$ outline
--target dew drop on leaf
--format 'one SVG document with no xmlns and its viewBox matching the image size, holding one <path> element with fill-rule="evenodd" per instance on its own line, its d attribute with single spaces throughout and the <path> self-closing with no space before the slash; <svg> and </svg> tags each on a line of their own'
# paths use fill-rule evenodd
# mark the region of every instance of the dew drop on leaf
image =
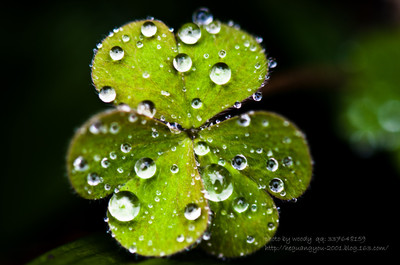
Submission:
<svg viewBox="0 0 400 265">
<path fill-rule="evenodd" d="M 246 242 L 250 244 L 254 243 L 255 239 L 253 236 L 247 236 Z"/>
<path fill-rule="evenodd" d="M 153 22 L 149 21 L 146 21 L 141 27 L 141 33 L 146 37 L 151 37 L 155 35 L 157 31 L 157 27 Z"/>
<path fill-rule="evenodd" d="M 102 178 L 96 173 L 89 173 L 87 177 L 87 183 L 91 186 L 97 186 L 98 184 L 102 182 Z"/>
<path fill-rule="evenodd" d="M 248 114 L 242 114 L 237 121 L 237 123 L 241 126 L 246 127 L 250 125 L 251 118 L 250 117 Z"/>
<path fill-rule="evenodd" d="M 143 47 L 143 43 L 141 41 L 137 41 L 136 45 L 138 48 L 142 48 Z"/>
<path fill-rule="evenodd" d="M 130 144 L 126 143 L 125 143 L 121 145 L 121 151 L 124 153 L 128 153 L 130 152 L 132 148 Z"/>
<path fill-rule="evenodd" d="M 288 167 L 292 166 L 293 165 L 293 161 L 291 157 L 289 156 L 287 157 L 285 157 L 282 161 L 283 166 Z"/>
<path fill-rule="evenodd" d="M 89 167 L 89 166 L 86 160 L 81 156 L 80 156 L 76 158 L 73 163 L 73 166 L 76 171 L 86 171 Z"/>
<path fill-rule="evenodd" d="M 179 167 L 175 164 L 173 164 L 170 169 L 172 173 L 175 173 L 173 174 L 178 173 L 179 169 Z"/>
<path fill-rule="evenodd" d="M 193 23 L 188 23 L 184 25 L 183 25 L 178 32 L 178 36 L 184 44 L 194 44 L 199 40 L 201 36 L 201 32 L 200 27 Z"/>
<path fill-rule="evenodd" d="M 275 229 L 275 224 L 271 222 L 269 222 L 267 226 L 268 227 L 268 231 L 269 229 L 270 231 Z"/>
<path fill-rule="evenodd" d="M 237 101 L 234 103 L 234 108 L 239 109 L 240 109 L 242 105 L 241 102 Z"/>
<path fill-rule="evenodd" d="M 108 168 L 110 164 L 110 160 L 109 162 L 108 158 L 103 158 L 101 161 L 101 166 L 104 168 Z"/>
<path fill-rule="evenodd" d="M 124 51 L 121 47 L 117 46 L 115 46 L 110 50 L 109 54 L 112 60 L 117 61 L 121 60 L 124 56 Z"/>
<path fill-rule="evenodd" d="M 195 220 L 199 218 L 201 214 L 201 209 L 198 205 L 194 203 L 190 203 L 185 207 L 184 214 L 185 218 L 189 220 Z"/>
<path fill-rule="evenodd" d="M 136 195 L 129 191 L 121 191 L 114 194 L 110 200 L 108 206 L 108 210 L 111 215 L 119 221 L 124 222 L 130 221 L 134 219 L 139 213 L 140 209 L 140 204 L 139 200 Z"/>
<path fill-rule="evenodd" d="M 135 164 L 135 168 L 134 166 L 135 171 L 138 176 L 139 177 L 143 179 L 148 179 L 154 176 L 156 171 L 156 165 L 154 161 L 150 158 L 140 158 Z"/>
<path fill-rule="evenodd" d="M 275 178 L 271 180 L 269 184 L 269 188 L 272 192 L 277 193 L 279 193 L 283 191 L 284 189 L 284 184 L 282 180 L 278 178 Z"/>
<path fill-rule="evenodd" d="M 106 103 L 109 103 L 115 100 L 116 96 L 116 92 L 113 87 L 106 86 L 102 88 L 101 89 L 98 95 L 100 99 L 101 100 Z"/>
<path fill-rule="evenodd" d="M 127 35 L 123 35 L 122 37 L 122 41 L 125 42 L 125 43 L 130 41 L 130 37 Z"/>
<path fill-rule="evenodd" d="M 256 101 L 261 101 L 262 99 L 262 92 L 258 91 L 259 92 L 255 92 L 252 96 L 253 100 Z"/>
<path fill-rule="evenodd" d="M 190 57 L 186 54 L 185 53 L 181 53 L 177 55 L 176 55 L 174 59 L 173 60 L 173 65 L 175 69 L 179 72 L 186 72 L 190 70 L 192 66 L 192 61 Z"/>
<path fill-rule="evenodd" d="M 194 147 L 194 151 L 196 155 L 203 156 L 207 154 L 210 151 L 209 147 L 206 142 L 197 142 Z"/>
<path fill-rule="evenodd" d="M 154 103 L 151 101 L 145 100 L 147 101 L 143 101 L 138 104 L 137 111 L 139 114 L 147 116 L 151 118 L 154 117 L 155 113 L 156 113 L 156 109 Z"/>
<path fill-rule="evenodd" d="M 176 241 L 179 242 L 183 242 L 185 239 L 184 235 L 179 235 L 178 237 L 177 235 Z"/>
<path fill-rule="evenodd" d="M 213 34 L 218 34 L 220 32 L 221 28 L 221 23 L 218 21 L 214 21 L 209 24 L 205 26 L 206 29 L 208 33 Z"/>
<path fill-rule="evenodd" d="M 224 167 L 220 165 L 216 164 L 211 164 L 206 167 L 202 175 L 203 182 L 207 193 L 205 197 L 210 200 L 216 202 L 223 201 L 230 197 L 233 191 L 232 177 L 229 171 Z"/>
<path fill-rule="evenodd" d="M 272 58 L 269 58 L 268 63 L 269 68 L 273 69 L 274 68 L 277 66 L 277 62 Z"/>
<path fill-rule="evenodd" d="M 241 155 L 237 155 L 232 159 L 231 163 L 234 168 L 238 170 L 243 170 L 247 165 L 247 160 L 245 156 Z"/>
<path fill-rule="evenodd" d="M 233 203 L 233 207 L 236 212 L 241 213 L 247 210 L 249 205 L 246 201 L 244 197 L 238 197 L 234 199 Z"/>
<path fill-rule="evenodd" d="M 212 66 L 209 76 L 210 78 L 215 84 L 219 85 L 223 85 L 227 83 L 228 83 L 231 78 L 231 70 L 228 65 L 222 62 L 219 62 Z"/>
<path fill-rule="evenodd" d="M 275 158 L 271 158 L 267 161 L 267 165 L 266 168 L 270 171 L 275 172 L 278 168 L 278 163 L 276 159 Z"/>
<path fill-rule="evenodd" d="M 206 25 L 210 24 L 213 20 L 213 16 L 209 10 L 208 8 L 200 8 L 194 12 L 192 16 L 192 21 L 198 25 Z"/>
<path fill-rule="evenodd" d="M 194 109 L 199 109 L 202 105 L 202 101 L 198 98 L 196 98 L 192 100 L 191 105 Z"/>
<path fill-rule="evenodd" d="M 220 58 L 224 58 L 226 55 L 227 54 L 225 50 L 223 50 L 223 49 L 219 51 L 218 54 Z"/>
</svg>

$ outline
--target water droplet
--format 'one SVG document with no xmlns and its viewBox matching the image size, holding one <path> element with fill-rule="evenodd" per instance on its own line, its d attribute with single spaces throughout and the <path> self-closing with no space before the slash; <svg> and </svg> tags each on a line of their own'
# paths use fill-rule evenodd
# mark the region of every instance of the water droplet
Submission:
<svg viewBox="0 0 400 265">
<path fill-rule="evenodd" d="M 270 171 L 275 172 L 278 168 L 278 163 L 276 159 L 275 158 L 271 158 L 267 161 L 267 165 L 266 168 Z"/>
<path fill-rule="evenodd" d="M 289 156 L 287 157 L 285 157 L 282 161 L 283 166 L 288 167 L 292 166 L 293 165 L 293 161 L 291 157 Z"/>
<path fill-rule="evenodd" d="M 110 133 L 115 134 L 117 134 L 119 132 L 120 128 L 119 124 L 116 122 L 112 122 L 110 125 Z"/>
<path fill-rule="evenodd" d="M 205 233 L 204 231 L 203 237 L 202 235 L 203 240 L 207 241 L 208 240 L 211 238 L 211 233 L 207 231 Z"/>
<path fill-rule="evenodd" d="M 239 109 L 240 109 L 242 105 L 241 102 L 237 101 L 234 103 L 234 108 Z"/>
<path fill-rule="evenodd" d="M 197 142 L 194 147 L 194 151 L 196 155 L 203 156 L 207 154 L 210 150 L 208 145 L 206 144 L 208 143 L 202 142 Z"/>
<path fill-rule="evenodd" d="M 237 197 L 239 198 L 235 198 L 233 202 L 233 206 L 234 210 L 238 212 L 238 213 L 242 213 L 242 212 L 246 211 L 249 205 L 246 201 L 244 197 Z"/>
<path fill-rule="evenodd" d="M 282 180 L 278 178 L 275 178 L 271 180 L 269 184 L 269 188 L 272 192 L 277 193 L 279 193 L 283 191 L 284 189 L 284 184 Z"/>
<path fill-rule="evenodd" d="M 114 194 L 110 200 L 108 206 L 108 210 L 111 215 L 119 221 L 124 222 L 130 221 L 134 219 L 139 213 L 140 209 L 140 204 L 139 200 L 136 195 L 129 191 L 121 191 Z"/>
<path fill-rule="evenodd" d="M 219 85 L 223 85 L 229 82 L 229 81 L 231 77 L 231 70 L 228 66 L 228 65 L 222 62 L 218 62 L 220 63 L 217 63 L 212 67 L 209 75 L 211 80 L 216 84 Z"/>
<path fill-rule="evenodd" d="M 238 118 L 237 123 L 241 126 L 246 127 L 250 125 L 251 118 L 250 117 L 248 114 L 243 114 Z"/>
<path fill-rule="evenodd" d="M 150 178 L 154 176 L 156 171 L 156 165 L 154 161 L 150 158 L 140 158 L 135 164 L 135 168 L 134 166 L 135 171 L 139 178 L 146 179 Z"/>
<path fill-rule="evenodd" d="M 199 218 L 201 214 L 201 209 L 197 204 L 191 203 L 185 207 L 184 214 L 185 218 L 189 220 L 195 220 Z"/>
<path fill-rule="evenodd" d="M 194 109 L 199 109 L 202 105 L 202 103 L 200 99 L 198 98 L 196 98 L 192 100 L 191 105 Z"/>
<path fill-rule="evenodd" d="M 178 241 L 176 242 L 183 242 L 185 239 L 184 235 L 181 235 L 177 236 L 176 240 Z"/>
<path fill-rule="evenodd" d="M 101 89 L 98 95 L 101 100 L 106 103 L 109 103 L 115 100 L 116 96 L 116 92 L 115 91 L 112 87 L 106 86 L 102 88 Z"/>
<path fill-rule="evenodd" d="M 184 25 L 183 25 L 178 32 L 178 35 L 182 42 L 186 44 L 194 44 L 199 40 L 201 36 L 201 32 L 200 27 L 193 23 L 188 23 Z"/>
<path fill-rule="evenodd" d="M 142 75 L 142 77 L 146 79 L 150 77 L 150 74 L 146 71 L 144 71 Z"/>
<path fill-rule="evenodd" d="M 237 155 L 232 159 L 231 163 L 234 168 L 238 170 L 243 170 L 247 165 L 247 160 L 245 156 L 241 155 Z"/>
<path fill-rule="evenodd" d="M 170 169 L 172 173 L 175 173 L 173 174 L 178 173 L 179 169 L 179 167 L 175 164 L 173 164 Z"/>
<path fill-rule="evenodd" d="M 268 231 L 269 229 L 270 231 L 275 229 L 275 224 L 271 222 L 269 222 L 267 226 L 268 227 Z"/>
<path fill-rule="evenodd" d="M 269 58 L 268 63 L 268 67 L 272 69 L 276 67 L 277 66 L 277 62 L 272 58 Z"/>
<path fill-rule="evenodd" d="M 192 18 L 193 22 L 199 25 L 206 25 L 210 24 L 213 20 L 213 16 L 210 12 L 208 8 L 200 8 L 194 12 L 192 16 Z"/>
<path fill-rule="evenodd" d="M 122 37 L 122 41 L 125 42 L 125 43 L 130 41 L 130 37 L 127 35 L 123 35 Z"/>
<path fill-rule="evenodd" d="M 400 131 L 400 101 L 396 100 L 391 100 L 386 102 L 379 108 L 378 113 L 378 119 L 379 123 L 382 127 L 386 131 L 395 133 Z"/>
<path fill-rule="evenodd" d="M 180 72 L 186 72 L 190 70 L 192 66 L 192 61 L 190 57 L 187 54 L 183 53 L 179 53 L 173 60 L 173 65 L 176 70 Z"/>
<path fill-rule="evenodd" d="M 211 164 L 206 167 L 202 176 L 204 185 L 207 192 L 206 197 L 208 199 L 216 202 L 223 201 L 230 197 L 233 191 L 232 177 L 229 171 L 224 167 L 220 165 L 216 164 Z"/>
<path fill-rule="evenodd" d="M 224 58 L 226 55 L 227 54 L 225 50 L 221 49 L 223 50 L 220 50 L 218 54 L 220 58 Z"/>
<path fill-rule="evenodd" d="M 110 50 L 109 54 L 112 60 L 116 61 L 121 60 L 124 56 L 124 51 L 121 47 L 117 46 L 115 46 Z"/>
<path fill-rule="evenodd" d="M 160 135 L 159 134 L 157 131 L 153 131 L 152 133 L 152 137 L 155 138 L 156 138 Z"/>
<path fill-rule="evenodd" d="M 256 92 L 252 95 L 253 100 L 257 101 L 261 101 L 262 99 L 262 92 L 260 91 Z"/>
<path fill-rule="evenodd" d="M 143 47 L 143 43 L 141 41 L 137 41 L 136 45 L 138 48 L 142 48 Z"/>
<path fill-rule="evenodd" d="M 101 161 L 101 166 L 104 168 L 108 168 L 110 164 L 109 160 L 107 159 L 109 158 L 103 158 Z"/>
<path fill-rule="evenodd" d="M 136 253 L 137 249 L 137 247 L 136 246 L 132 246 L 128 249 L 129 251 L 129 252 L 133 254 L 134 253 Z"/>
<path fill-rule="evenodd" d="M 157 31 L 157 27 L 153 22 L 149 21 L 146 21 L 141 27 L 141 33 L 146 37 L 151 37 L 155 35 Z"/>
<path fill-rule="evenodd" d="M 127 153 L 129 153 L 130 152 L 132 148 L 130 144 L 126 143 L 120 145 L 122 146 L 120 147 L 122 152 Z"/>
<path fill-rule="evenodd" d="M 87 183 L 91 186 L 97 186 L 98 184 L 102 182 L 102 178 L 96 173 L 89 173 L 87 177 Z"/>
<path fill-rule="evenodd" d="M 111 185 L 109 184 L 105 184 L 104 187 L 105 190 L 108 191 L 111 189 Z"/>
<path fill-rule="evenodd" d="M 85 171 L 90 168 L 89 167 L 89 166 L 86 160 L 81 156 L 80 156 L 76 158 L 73 163 L 73 166 L 76 171 Z"/>
<path fill-rule="evenodd" d="M 135 114 L 130 114 L 128 118 L 129 122 L 131 122 L 132 123 L 137 121 L 138 119 L 137 115 Z"/>
<path fill-rule="evenodd" d="M 209 32 L 211 34 L 218 34 L 220 32 L 221 28 L 221 23 L 218 21 L 214 21 L 212 22 L 205 27 L 208 33 Z"/>
<path fill-rule="evenodd" d="M 250 244 L 254 243 L 255 239 L 253 236 L 247 236 L 246 242 Z"/>
<path fill-rule="evenodd" d="M 139 114 L 147 116 L 151 118 L 155 116 L 156 111 L 154 103 L 151 101 L 146 101 L 148 100 L 144 101 L 143 101 L 138 104 L 137 111 Z"/>
</svg>

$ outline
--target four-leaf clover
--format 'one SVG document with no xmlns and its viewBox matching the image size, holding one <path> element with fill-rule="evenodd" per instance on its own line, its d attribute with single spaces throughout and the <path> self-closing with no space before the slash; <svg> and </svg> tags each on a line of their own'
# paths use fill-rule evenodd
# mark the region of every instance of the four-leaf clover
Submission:
<svg viewBox="0 0 400 265">
<path fill-rule="evenodd" d="M 160 21 L 152 19 L 132 22 L 114 30 L 98 46 L 92 65 L 92 78 L 101 100 L 115 104 L 117 108 L 94 116 L 77 131 L 70 145 L 67 163 L 71 184 L 79 195 L 88 199 L 100 199 L 112 195 L 108 203 L 107 220 L 113 237 L 130 252 L 146 256 L 161 256 L 170 255 L 199 244 L 208 252 L 221 257 L 234 257 L 250 254 L 265 245 L 275 234 L 279 221 L 278 211 L 271 196 L 286 200 L 297 198 L 307 189 L 311 176 L 311 159 L 304 135 L 290 122 L 278 115 L 266 112 L 251 112 L 222 121 L 212 119 L 215 115 L 251 96 L 259 99 L 258 89 L 262 86 L 268 71 L 268 61 L 258 39 L 231 24 L 226 24 L 214 19 L 205 8 L 194 14 L 194 22 L 183 25 L 176 33 Z"/>
</svg>

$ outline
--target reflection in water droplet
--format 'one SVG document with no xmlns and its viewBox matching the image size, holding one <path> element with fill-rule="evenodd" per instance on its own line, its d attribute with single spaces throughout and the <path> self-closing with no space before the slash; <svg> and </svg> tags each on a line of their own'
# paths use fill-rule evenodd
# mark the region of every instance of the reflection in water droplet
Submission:
<svg viewBox="0 0 400 265">
<path fill-rule="evenodd" d="M 243 170 L 247 165 L 247 160 L 245 156 L 241 155 L 237 155 L 232 159 L 231 163 L 234 168 L 238 170 Z"/>
<path fill-rule="evenodd" d="M 247 236 L 246 242 L 250 244 L 254 243 L 255 239 L 253 236 Z"/>
<path fill-rule="evenodd" d="M 242 105 L 241 102 L 237 101 L 234 103 L 234 108 L 239 109 L 240 109 Z"/>
<path fill-rule="evenodd" d="M 184 235 L 179 235 L 178 237 L 177 235 L 176 241 L 179 242 L 183 242 L 185 239 Z"/>
<path fill-rule="evenodd" d="M 220 50 L 218 54 L 220 58 L 224 58 L 226 55 L 227 54 L 225 50 L 221 49 L 223 50 Z"/>
<path fill-rule="evenodd" d="M 129 153 L 130 152 L 132 148 L 130 144 L 126 143 L 125 143 L 121 145 L 121 151 L 125 153 Z"/>
<path fill-rule="evenodd" d="M 185 218 L 189 220 L 195 220 L 199 218 L 201 214 L 201 209 L 197 204 L 191 203 L 185 207 L 184 214 Z"/>
<path fill-rule="evenodd" d="M 246 127 L 250 125 L 251 118 L 250 117 L 248 114 L 242 114 L 237 121 L 237 123 L 241 126 Z"/>
<path fill-rule="evenodd" d="M 73 166 L 76 171 L 86 171 L 89 167 L 89 166 L 86 160 L 81 156 L 80 156 L 76 158 L 73 163 Z"/>
<path fill-rule="evenodd" d="M 253 100 L 257 101 L 261 101 L 262 99 L 262 92 L 260 91 L 256 92 L 252 95 Z"/>
<path fill-rule="evenodd" d="M 207 154 L 210 151 L 209 147 L 206 142 L 197 142 L 194 147 L 194 151 L 196 155 L 203 156 Z"/>
<path fill-rule="evenodd" d="M 135 164 L 135 168 L 134 166 L 135 171 L 138 176 L 139 177 L 143 179 L 148 179 L 154 176 L 156 171 L 156 165 L 154 161 L 150 158 L 140 158 Z"/>
<path fill-rule="evenodd" d="M 225 200 L 230 197 L 233 191 L 232 177 L 229 171 L 224 167 L 220 165 L 216 164 L 211 164 L 206 167 L 202 175 L 204 185 L 207 192 L 205 197 L 210 200 L 216 202 Z"/>
<path fill-rule="evenodd" d="M 192 61 L 190 57 L 186 54 L 185 53 L 181 53 L 177 55 L 176 55 L 174 59 L 173 60 L 173 65 L 176 70 L 180 72 L 186 72 L 190 70 L 192 66 Z"/>
<path fill-rule="evenodd" d="M 100 90 L 100 91 L 98 95 L 101 100 L 106 103 L 109 103 L 115 100 L 116 96 L 116 92 L 115 91 L 112 87 L 106 86 Z"/>
<path fill-rule="evenodd" d="M 139 213 L 140 209 L 140 204 L 139 200 L 136 195 L 129 191 L 120 191 L 112 196 L 109 202 L 108 206 L 108 210 L 111 215 L 119 221 L 124 222 L 130 221 L 134 219 Z"/>
<path fill-rule="evenodd" d="M 182 42 L 186 44 L 194 44 L 199 40 L 201 36 L 201 32 L 200 27 L 193 23 L 187 23 L 180 28 L 178 32 L 178 35 Z"/>
<path fill-rule="evenodd" d="M 138 48 L 142 48 L 143 47 L 143 43 L 141 41 L 137 41 L 136 45 Z"/>
<path fill-rule="evenodd" d="M 147 101 L 143 101 L 138 104 L 137 111 L 139 114 L 147 116 L 151 118 L 154 117 L 155 113 L 156 113 L 156 109 L 154 103 L 151 101 L 145 100 Z"/>
<path fill-rule="evenodd" d="M 96 186 L 104 180 L 96 173 L 89 173 L 87 177 L 87 183 L 91 186 Z"/>
<path fill-rule="evenodd" d="M 121 60 L 124 56 L 124 51 L 121 47 L 117 46 L 115 46 L 110 50 L 109 54 L 112 60 L 116 61 Z"/>
<path fill-rule="evenodd" d="M 173 164 L 170 169 L 173 174 L 174 172 L 174 174 L 179 172 L 179 167 L 175 164 Z"/>
<path fill-rule="evenodd" d="M 289 156 L 287 157 L 285 157 L 282 161 L 283 166 L 288 167 L 292 166 L 293 165 L 293 161 L 291 157 Z"/>
<path fill-rule="evenodd" d="M 212 67 L 209 75 L 211 80 L 216 84 L 219 85 L 223 85 L 227 83 L 228 83 L 231 78 L 231 70 L 228 65 L 222 62 L 218 62 L 220 63 L 217 63 Z"/>
<path fill-rule="evenodd" d="M 269 58 L 268 63 L 269 68 L 273 69 L 274 68 L 277 66 L 277 62 L 272 58 Z"/>
<path fill-rule="evenodd" d="M 238 213 L 242 213 L 242 212 L 246 211 L 249 205 L 246 201 L 244 197 L 236 197 L 233 202 L 233 206 L 234 210 L 238 212 Z"/>
<path fill-rule="evenodd" d="M 192 16 L 192 21 L 198 25 L 206 25 L 210 24 L 213 20 L 213 16 L 210 12 L 208 8 L 200 8 L 194 12 Z"/>
<path fill-rule="evenodd" d="M 275 178 L 271 180 L 269 184 L 269 188 L 272 192 L 277 193 L 279 193 L 283 191 L 284 189 L 284 184 L 282 180 L 278 178 Z"/>
<path fill-rule="evenodd" d="M 268 230 L 270 230 L 270 231 L 275 229 L 275 224 L 271 222 L 269 222 L 267 226 L 268 226 Z"/>
<path fill-rule="evenodd" d="M 155 35 L 157 31 L 157 27 L 153 22 L 149 21 L 146 21 L 141 27 L 141 33 L 146 37 L 151 37 Z"/>
<path fill-rule="evenodd" d="M 101 166 L 104 168 L 108 168 L 110 164 L 109 160 L 107 159 L 109 158 L 103 158 L 101 161 Z"/>
<path fill-rule="evenodd" d="M 271 158 L 267 161 L 267 165 L 266 168 L 270 171 L 275 172 L 278 168 L 278 163 L 276 159 L 275 158 Z"/>
<path fill-rule="evenodd" d="M 198 98 L 196 98 L 192 100 L 191 105 L 194 109 L 199 109 L 202 105 L 202 103 L 200 99 Z"/>
</svg>

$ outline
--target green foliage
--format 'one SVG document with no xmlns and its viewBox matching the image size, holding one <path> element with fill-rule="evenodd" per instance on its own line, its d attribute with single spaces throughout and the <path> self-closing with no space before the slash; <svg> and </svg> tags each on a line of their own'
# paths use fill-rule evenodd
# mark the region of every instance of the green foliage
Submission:
<svg viewBox="0 0 400 265">
<path fill-rule="evenodd" d="M 221 257 L 235 257 L 249 254 L 259 249 L 269 241 L 276 231 L 279 220 L 278 212 L 270 195 L 285 200 L 296 199 L 307 189 L 311 175 L 311 158 L 303 134 L 288 121 L 274 114 L 263 112 L 245 114 L 213 125 L 209 121 L 213 116 L 252 95 L 262 85 L 268 69 L 268 61 L 256 38 L 235 27 L 215 21 L 196 21 L 199 25 L 192 23 L 185 24 L 177 33 L 177 42 L 167 26 L 157 20 L 146 20 L 133 22 L 115 30 L 99 46 L 93 62 L 93 81 L 103 101 L 121 105 L 116 109 L 96 115 L 79 129 L 71 143 L 68 155 L 68 170 L 71 183 L 78 194 L 87 199 L 100 199 L 113 194 L 108 205 L 107 218 L 111 233 L 120 244 L 131 252 L 146 256 L 161 256 L 170 255 L 199 244 L 208 252 Z"/>
<path fill-rule="evenodd" d="M 344 111 L 341 117 L 342 128 L 346 137 L 348 137 L 356 150 L 365 155 L 369 155 L 374 152 L 380 150 L 400 152 L 400 91 L 397 86 L 400 82 L 400 76 L 397 71 L 400 67 L 400 33 L 397 31 L 387 31 L 385 32 L 377 32 L 364 37 L 357 42 L 354 49 L 350 51 L 349 62 L 349 67 L 355 70 L 346 86 L 346 91 L 342 99 L 343 105 L 340 109 Z"/>
</svg>

